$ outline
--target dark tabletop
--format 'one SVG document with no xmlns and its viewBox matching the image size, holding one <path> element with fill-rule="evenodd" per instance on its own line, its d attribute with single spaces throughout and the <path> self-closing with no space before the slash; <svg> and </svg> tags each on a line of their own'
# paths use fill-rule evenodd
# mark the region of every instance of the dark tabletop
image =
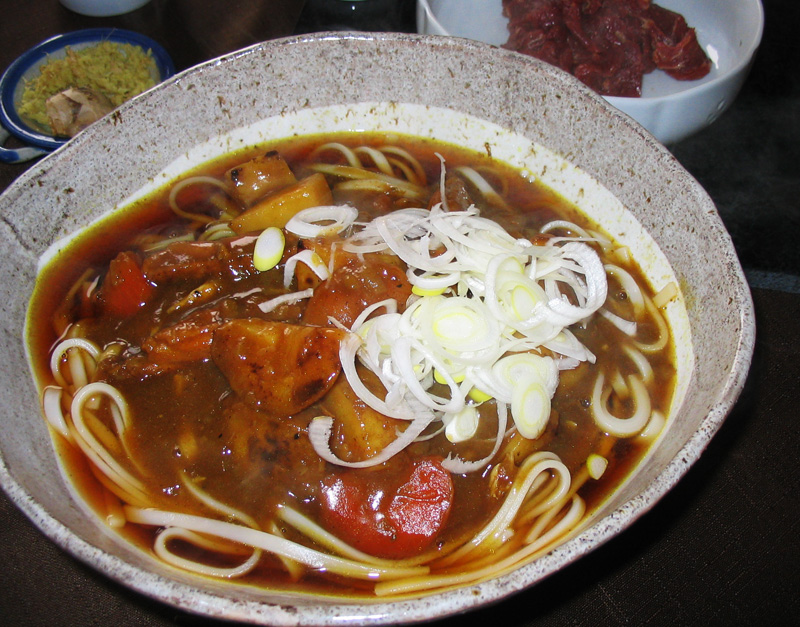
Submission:
<svg viewBox="0 0 800 627">
<path fill-rule="evenodd" d="M 797 424 L 800 420 L 800 134 L 800 4 L 794 0 L 763 0 L 767 18 L 764 39 L 749 78 L 733 107 L 709 128 L 670 149 L 711 195 L 733 239 L 753 292 L 759 334 L 751 373 L 739 402 L 704 454 L 673 491 L 623 534 L 535 587 L 491 607 L 437 623 L 438 627 L 498 624 L 508 627 L 527 625 L 579 626 L 632 625 L 800 625 L 800 448 Z M 339 18 L 322 15 L 323 0 L 155 0 L 135 12 L 115 18 L 85 18 L 66 10 L 55 0 L 4 1 L 0 18 L 0 72 L 26 49 L 53 34 L 94 26 L 121 26 L 151 36 L 167 48 L 180 69 L 264 39 L 325 28 Z M 56 548 L 0 493 L 0 625 L 111 625 L 118 626 L 217 625 L 221 623 L 189 615 L 141 596 L 105 578 Z M 413 1 L 370 0 L 394 8 L 350 25 L 363 29 L 413 31 Z M 27 166 L 0 164 L 0 190 L 5 189 Z"/>
</svg>

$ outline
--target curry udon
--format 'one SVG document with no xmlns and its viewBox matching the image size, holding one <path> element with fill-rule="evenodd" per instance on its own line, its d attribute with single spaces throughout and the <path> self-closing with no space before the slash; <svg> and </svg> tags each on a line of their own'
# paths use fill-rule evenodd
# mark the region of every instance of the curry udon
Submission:
<svg viewBox="0 0 800 627">
<path fill-rule="evenodd" d="M 71 479 L 107 524 L 171 566 L 203 575 L 280 589 L 389 597 L 469 584 L 511 569 L 560 543 L 619 485 L 663 427 L 673 388 L 673 351 L 662 309 L 671 293 L 653 294 L 628 251 L 554 193 L 489 156 L 418 138 L 371 133 L 288 139 L 202 168 L 135 206 L 86 230 L 43 269 L 31 304 L 29 339 L 41 384 L 44 413 Z"/>
</svg>

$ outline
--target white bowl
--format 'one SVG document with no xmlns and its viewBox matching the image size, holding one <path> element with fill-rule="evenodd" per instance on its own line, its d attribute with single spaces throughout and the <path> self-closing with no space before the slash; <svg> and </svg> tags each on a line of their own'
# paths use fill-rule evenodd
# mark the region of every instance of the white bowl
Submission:
<svg viewBox="0 0 800 627">
<path fill-rule="evenodd" d="M 653 506 L 695 462 L 725 418 L 743 386 L 753 351 L 754 319 L 749 291 L 731 242 L 708 195 L 663 146 L 611 106 L 565 74 L 534 59 L 476 42 L 418 35 L 325 33 L 260 44 L 186 71 L 119 109 L 119 116 L 102 119 L 26 172 L 0 198 L 0 271 L 4 278 L 0 291 L 0 349 L 4 357 L 0 373 L 0 484 L 15 504 L 58 546 L 115 580 L 153 598 L 198 614 L 270 625 L 384 624 L 428 621 L 495 602 L 532 585 L 619 534 Z M 407 132 L 491 151 L 499 159 L 526 164 L 631 248 L 655 288 L 674 281 L 682 292 L 667 308 L 678 351 L 678 385 L 669 423 L 648 455 L 579 534 L 540 558 L 500 577 L 466 587 L 399 601 L 347 599 L 280 593 L 219 583 L 170 568 L 107 531 L 72 492 L 62 477 L 29 371 L 22 331 L 40 257 L 54 242 L 196 164 L 264 140 L 338 129 Z M 509 91 L 536 96 L 524 101 L 509 95 Z"/>
<path fill-rule="evenodd" d="M 83 15 L 97 17 L 119 15 L 133 11 L 147 4 L 151 0 L 60 0 L 61 4 L 65 7 L 75 12 Z"/>
<path fill-rule="evenodd" d="M 720 0 L 716 2 L 699 2 L 692 0 L 659 0 L 656 4 L 683 15 L 690 26 L 695 28 L 700 43 L 712 62 L 712 69 L 705 78 L 695 81 L 676 81 L 660 70 L 644 76 L 641 98 L 605 97 L 610 103 L 632 117 L 665 144 L 678 142 L 703 129 L 717 119 L 734 101 L 748 73 L 763 33 L 764 15 L 760 0 Z M 500 46 L 508 40 L 507 19 L 502 14 L 502 0 L 417 0 L 417 30 L 421 33 L 469 38 Z"/>
</svg>

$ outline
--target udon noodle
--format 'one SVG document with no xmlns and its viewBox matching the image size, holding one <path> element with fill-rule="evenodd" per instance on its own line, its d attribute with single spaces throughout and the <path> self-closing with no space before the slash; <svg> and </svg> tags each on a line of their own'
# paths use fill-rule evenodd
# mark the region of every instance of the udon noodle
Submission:
<svg viewBox="0 0 800 627">
<path fill-rule="evenodd" d="M 49 322 L 30 331 L 34 355 L 41 356 L 43 413 L 84 494 L 107 523 L 167 565 L 199 575 L 273 588 L 381 597 L 423 593 L 471 584 L 507 571 L 551 549 L 574 533 L 626 476 L 664 427 L 673 387 L 672 344 L 662 309 L 675 291 L 654 295 L 627 251 L 552 192 L 489 157 L 415 138 L 341 134 L 335 137 L 294 139 L 196 171 L 128 212 L 86 232 L 43 271 L 32 305 L 35 319 Z"/>
</svg>

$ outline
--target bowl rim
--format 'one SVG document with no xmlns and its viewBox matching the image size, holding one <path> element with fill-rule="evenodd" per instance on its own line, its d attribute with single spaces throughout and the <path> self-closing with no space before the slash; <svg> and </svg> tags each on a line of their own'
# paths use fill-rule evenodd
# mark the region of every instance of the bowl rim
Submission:
<svg viewBox="0 0 800 627">
<path fill-rule="evenodd" d="M 601 520 L 593 521 L 597 532 L 592 538 L 582 538 L 582 533 L 557 546 L 552 552 L 525 566 L 525 577 L 518 577 L 519 569 L 484 582 L 413 599 L 367 601 L 358 599 L 300 596 L 309 603 L 274 600 L 256 600 L 221 594 L 175 578 L 167 578 L 155 571 L 135 565 L 116 555 L 99 548 L 53 517 L 14 476 L 0 454 L 0 485 L 16 505 L 53 542 L 70 554 L 115 582 L 158 601 L 197 615 L 271 625 L 333 625 L 347 622 L 370 625 L 397 624 L 399 615 L 403 622 L 420 623 L 453 616 L 498 602 L 527 589 L 555 570 L 549 565 L 555 562 L 563 568 L 621 533 L 616 518 L 625 520 L 624 530 L 655 506 L 699 458 L 724 421 L 742 390 L 752 358 L 755 329 L 752 299 L 740 265 L 733 264 L 730 269 L 737 279 L 736 290 L 742 300 L 738 315 L 741 320 L 737 346 L 725 383 L 701 423 L 707 428 L 695 430 L 647 487 Z M 208 61 L 176 76 L 168 84 L 179 82 L 192 72 L 254 53 L 274 51 L 276 46 L 353 40 L 395 44 L 426 42 L 434 47 L 451 45 L 434 36 L 388 33 L 373 34 L 336 32 L 294 36 L 258 44 Z M 41 166 L 24 173 L 11 187 L 21 188 L 46 175 L 54 155 L 42 161 Z M 611 115 L 623 121 L 627 118 L 573 78 L 572 82 L 576 89 L 597 102 Z M 481 42 L 465 40 L 456 42 L 456 47 L 493 48 Z M 666 158 L 673 159 L 666 149 L 653 140 L 652 148 Z M 58 151 L 63 153 L 81 145 L 80 141 Z M 535 570 L 531 567 L 534 562 L 541 565 Z M 628 120 L 634 131 L 638 125 Z M 161 83 L 155 90 L 167 87 Z"/>
<path fill-rule="evenodd" d="M 686 84 L 686 88 L 670 94 L 646 97 L 601 96 L 617 107 L 625 103 L 641 103 L 641 107 L 649 104 L 656 105 L 678 99 L 686 98 L 716 89 L 719 85 L 740 73 L 751 64 L 763 38 L 765 15 L 762 0 L 750 0 L 756 11 L 756 20 L 751 39 L 742 43 L 743 53 L 738 63 L 723 73 L 706 82 L 694 85 Z M 464 37 L 451 35 L 438 19 L 430 5 L 429 0 L 417 0 L 417 6 L 424 11 L 427 19 L 447 35 L 435 35 L 460 39 Z"/>
<path fill-rule="evenodd" d="M 132 44 L 151 51 L 162 82 L 175 74 L 175 66 L 170 56 L 164 48 L 151 38 L 136 32 L 118 28 L 91 28 L 56 35 L 42 41 L 19 56 L 5 71 L 0 79 L 0 123 L 13 135 L 31 145 L 51 150 L 62 146 L 70 138 L 58 138 L 31 127 L 18 114 L 14 100 L 14 95 L 19 82 L 31 67 L 46 57 L 67 47 L 79 44 L 107 41 Z"/>
</svg>

